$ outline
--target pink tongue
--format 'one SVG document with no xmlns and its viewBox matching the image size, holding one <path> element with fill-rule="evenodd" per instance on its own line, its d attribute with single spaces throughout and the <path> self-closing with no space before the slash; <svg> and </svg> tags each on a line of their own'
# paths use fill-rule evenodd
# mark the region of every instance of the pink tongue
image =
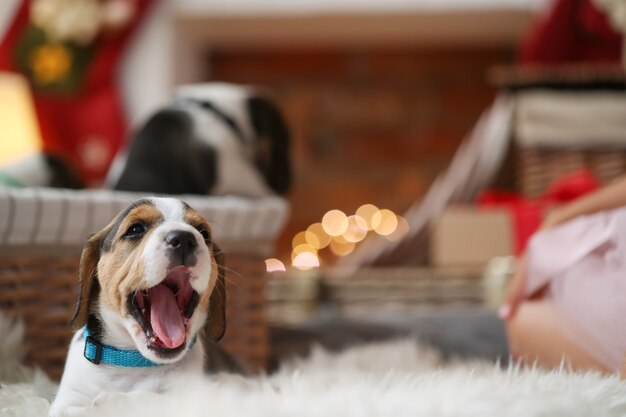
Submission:
<svg viewBox="0 0 626 417">
<path fill-rule="evenodd" d="M 182 317 L 177 302 L 176 298 L 170 289 L 164 285 L 160 284 L 150 289 L 151 311 L 151 316 L 150 318 L 153 330 L 161 341 L 170 349 L 180 346 L 185 341 L 185 330 Z"/>
</svg>

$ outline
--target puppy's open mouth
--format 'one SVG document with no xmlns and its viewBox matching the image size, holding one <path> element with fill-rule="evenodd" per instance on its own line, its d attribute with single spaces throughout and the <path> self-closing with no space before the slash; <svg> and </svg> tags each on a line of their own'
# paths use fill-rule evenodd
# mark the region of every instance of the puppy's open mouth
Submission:
<svg viewBox="0 0 626 417">
<path fill-rule="evenodd" d="M 191 287 L 189 269 L 184 266 L 179 266 L 172 269 L 161 283 L 148 289 L 136 291 L 128 295 L 128 307 L 131 314 L 140 325 L 145 333 L 149 348 L 162 353 L 173 353 L 183 348 L 186 338 L 189 320 L 197 307 L 199 299 L 198 293 Z"/>
</svg>

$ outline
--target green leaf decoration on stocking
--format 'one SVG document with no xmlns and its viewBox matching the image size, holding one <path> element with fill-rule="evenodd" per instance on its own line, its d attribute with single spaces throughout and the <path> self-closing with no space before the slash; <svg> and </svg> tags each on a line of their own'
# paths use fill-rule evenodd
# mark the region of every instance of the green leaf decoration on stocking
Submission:
<svg viewBox="0 0 626 417">
<path fill-rule="evenodd" d="M 25 74 L 31 81 L 33 88 L 43 92 L 66 94 L 73 93 L 80 89 L 85 74 L 92 55 L 92 48 L 78 45 L 71 42 L 54 42 L 49 40 L 45 33 L 37 27 L 29 26 L 21 37 L 15 49 L 15 61 L 21 72 Z"/>
</svg>

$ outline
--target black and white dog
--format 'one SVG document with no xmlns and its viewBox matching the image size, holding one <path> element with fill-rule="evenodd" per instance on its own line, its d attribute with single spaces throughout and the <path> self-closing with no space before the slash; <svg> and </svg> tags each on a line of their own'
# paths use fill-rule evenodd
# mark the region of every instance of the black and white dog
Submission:
<svg viewBox="0 0 626 417">
<path fill-rule="evenodd" d="M 129 142 L 125 151 L 117 158 L 108 176 L 109 187 L 119 190 L 151 192 L 166 194 L 209 194 L 216 195 L 233 194 L 257 197 L 274 194 L 284 194 L 291 184 L 291 171 L 289 157 L 289 131 L 277 106 L 264 94 L 255 88 L 223 83 L 209 83 L 180 87 L 172 104 L 156 112 L 136 133 Z"/>
</svg>

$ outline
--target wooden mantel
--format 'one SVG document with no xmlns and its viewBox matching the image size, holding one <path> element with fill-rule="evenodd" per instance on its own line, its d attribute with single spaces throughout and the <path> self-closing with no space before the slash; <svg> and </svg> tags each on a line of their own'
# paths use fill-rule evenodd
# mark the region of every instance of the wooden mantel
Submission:
<svg viewBox="0 0 626 417">
<path fill-rule="evenodd" d="M 483 46 L 509 45 L 518 41 L 528 24 L 531 14 L 528 10 L 495 10 L 399 12 L 389 12 L 376 14 L 364 13 L 297 15 L 215 15 L 177 14 L 177 27 L 184 36 L 191 36 L 210 45 L 250 48 L 287 45 L 320 46 L 399 46 L 428 45 L 443 46 L 448 45 Z"/>
<path fill-rule="evenodd" d="M 532 17 L 542 0 L 373 0 L 329 0 L 286 2 L 273 2 L 258 0 L 235 0 L 228 2 L 214 2 L 207 0 L 179 0 L 174 7 L 176 58 L 177 68 L 175 72 L 176 83 L 199 80 L 200 59 L 212 48 L 237 48 L 246 49 L 292 47 L 387 47 L 396 48 L 421 46 L 430 47 L 463 46 L 488 47 L 514 45 L 526 29 Z"/>
</svg>

